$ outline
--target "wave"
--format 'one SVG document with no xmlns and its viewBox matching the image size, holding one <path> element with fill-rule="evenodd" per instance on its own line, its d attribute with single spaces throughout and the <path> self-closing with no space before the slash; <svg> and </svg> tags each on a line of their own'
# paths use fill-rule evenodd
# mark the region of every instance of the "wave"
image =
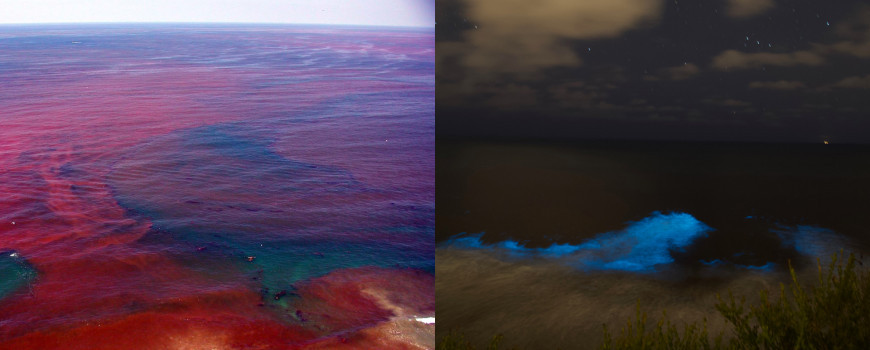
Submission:
<svg viewBox="0 0 870 350">
<path fill-rule="evenodd" d="M 461 233 L 440 244 L 438 248 L 469 249 L 487 249 L 505 253 L 516 258 L 540 258 L 553 259 L 585 271 L 623 271 L 637 273 L 654 273 L 675 262 L 674 253 L 684 252 L 700 239 L 708 237 L 715 230 L 688 213 L 676 212 L 654 212 L 639 221 L 629 222 L 625 229 L 600 234 L 580 244 L 555 244 L 542 248 L 527 247 L 521 242 L 510 240 L 486 244 L 482 239 L 485 232 L 473 234 Z M 779 237 L 783 247 L 793 249 L 805 257 L 826 257 L 851 244 L 847 238 L 827 229 L 802 225 L 794 227 L 781 226 L 771 231 Z M 731 266 L 749 270 L 771 270 L 780 262 L 768 261 L 762 264 L 743 264 L 723 259 L 701 259 L 696 262 L 707 267 Z"/>
</svg>

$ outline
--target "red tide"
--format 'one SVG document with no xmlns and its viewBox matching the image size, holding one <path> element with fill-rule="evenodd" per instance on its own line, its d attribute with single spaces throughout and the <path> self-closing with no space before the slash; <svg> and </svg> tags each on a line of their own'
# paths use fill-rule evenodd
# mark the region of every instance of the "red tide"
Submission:
<svg viewBox="0 0 870 350">
<path fill-rule="evenodd" d="M 80 326 L 71 328 L 62 328 L 32 333 L 5 343 L 0 343 L 0 348 L 15 349 L 289 349 L 298 348 L 297 342 L 312 338 L 311 332 L 297 327 L 290 327 L 265 318 L 255 318 L 245 315 L 211 309 L 192 309 L 187 311 L 172 310 L 168 312 L 154 311 L 143 312 L 118 319 L 102 321 L 92 321 Z"/>
<path fill-rule="evenodd" d="M 328 328 L 326 332 L 320 331 L 323 337 L 302 347 L 306 349 L 425 349 L 434 347 L 434 324 L 426 324 L 416 321 L 415 317 L 434 314 L 434 276 L 422 271 L 409 269 L 399 270 L 370 267 L 339 270 L 302 284 L 297 291 L 301 298 L 291 306 L 298 310 L 297 315 L 307 319 L 303 324 L 311 321 L 318 326 Z"/>
<path fill-rule="evenodd" d="M 434 314 L 434 276 L 418 270 L 406 269 L 399 270 L 370 267 L 337 270 L 325 276 L 308 281 L 298 286 L 297 292 L 300 297 L 292 306 L 299 310 L 298 314 L 331 332 L 371 327 L 381 322 L 387 321 L 394 317 L 411 317 L 415 315 Z"/>
<path fill-rule="evenodd" d="M 324 68 L 297 70 L 281 66 L 268 68 L 218 67 L 170 60 L 143 59 L 132 40 L 126 49 L 95 47 L 86 51 L 50 48 L 19 53 L 28 59 L 51 62 L 36 72 L 21 69 L 4 76 L 0 102 L 4 122 L 0 132 L 0 249 L 16 249 L 39 273 L 32 287 L 0 301 L 0 349 L 191 349 L 214 348 L 287 349 L 335 347 L 401 349 L 408 344 L 390 337 L 384 326 L 398 312 L 390 303 L 402 305 L 398 310 L 434 309 L 433 276 L 391 270 L 363 269 L 337 273 L 311 281 L 311 298 L 326 298 L 304 304 L 307 311 L 326 313 L 340 335 L 287 323 L 271 313 L 271 309 L 257 306 L 262 297 L 244 274 L 226 271 L 206 275 L 139 241 L 150 229 L 150 222 L 130 219 L 116 202 L 105 179 L 120 155 L 151 139 L 182 129 L 256 118 L 256 110 L 266 115 L 288 114 L 356 92 L 403 92 L 428 89 L 410 83 L 371 79 L 371 70 Z M 377 47 L 388 47 L 383 53 L 402 55 L 433 55 L 404 48 L 418 45 L 420 34 L 401 39 L 393 35 L 373 36 Z M 275 43 L 289 47 L 324 46 L 323 38 L 296 39 L 299 35 L 275 35 Z M 332 154 L 336 166 L 353 168 L 362 164 L 353 152 L 341 157 L 321 149 L 319 154 Z M 339 37 L 337 49 L 355 52 L 369 45 Z M 410 293 L 408 301 L 396 296 L 382 297 L 376 286 Z M 365 322 L 335 322 L 360 312 L 366 313 Z M 353 126 L 329 125 L 343 135 L 352 137 Z M 422 176 L 416 174 L 399 174 L 381 182 L 385 188 L 390 181 Z M 379 180 L 374 170 L 363 173 L 363 179 L 373 183 Z M 51 63 L 59 53 L 74 64 Z M 408 72 L 411 76 L 433 77 L 419 72 Z M 414 186 L 414 181 L 406 179 L 402 188 Z M 299 145 L 286 144 L 286 153 Z M 320 289 L 334 287 L 337 294 Z M 316 147 L 307 154 L 317 157 Z M 428 175 L 434 170 L 420 167 Z"/>
<path fill-rule="evenodd" d="M 128 253 L 107 252 L 102 256 L 86 255 L 79 257 L 34 264 L 40 275 L 29 292 L 0 305 L 0 319 L 5 320 L 5 325 L 0 332 L 0 341 L 6 338 L 75 321 L 93 321 L 139 311 L 176 300 L 211 292 L 216 293 L 236 289 L 249 290 L 248 286 L 226 282 L 216 285 L 216 281 L 204 278 L 165 257 L 150 252 Z M 257 301 L 248 301 L 252 306 Z"/>
</svg>

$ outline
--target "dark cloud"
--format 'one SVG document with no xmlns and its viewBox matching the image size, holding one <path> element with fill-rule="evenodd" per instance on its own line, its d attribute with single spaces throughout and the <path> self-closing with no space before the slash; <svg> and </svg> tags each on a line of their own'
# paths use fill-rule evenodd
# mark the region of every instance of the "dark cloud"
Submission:
<svg viewBox="0 0 870 350">
<path fill-rule="evenodd" d="M 870 89 L 870 75 L 861 77 L 859 76 L 853 76 L 845 78 L 833 84 L 832 87 L 839 88 L 851 88 L 866 89 Z"/>
<path fill-rule="evenodd" d="M 712 63 L 712 67 L 723 70 L 734 69 L 738 69 L 757 68 L 765 66 L 795 66 L 799 65 L 816 66 L 823 64 L 826 60 L 820 55 L 811 51 L 800 51 L 788 53 L 769 53 L 765 52 L 753 53 L 747 53 L 732 49 L 725 51 L 713 58 Z"/>
<path fill-rule="evenodd" d="M 673 80 L 683 80 L 691 78 L 695 76 L 700 72 L 700 68 L 696 65 L 692 63 L 684 63 L 683 65 L 661 69 L 660 72 L 659 77 L 666 79 Z M 647 79 L 653 81 L 658 79 L 658 77 L 651 79 Z"/>
<path fill-rule="evenodd" d="M 617 106 L 605 101 L 609 96 L 609 89 L 600 87 L 596 85 L 590 85 L 579 82 L 572 82 L 550 87 L 548 90 L 550 98 L 552 99 L 551 108 L 555 108 L 569 110 L 586 110 L 609 111 L 614 112 L 618 110 L 625 110 L 621 106 Z"/>
<path fill-rule="evenodd" d="M 525 108 L 537 105 L 539 101 L 536 95 L 536 91 L 528 86 L 515 84 L 510 84 L 505 86 L 492 90 L 492 96 L 487 99 L 484 103 L 490 106 L 502 109 L 508 109 Z"/>
<path fill-rule="evenodd" d="M 436 86 L 439 135 L 499 134 L 511 138 L 533 132 L 540 138 L 548 134 L 572 137 L 632 137 L 649 134 L 644 130 L 668 129 L 655 137 L 686 135 L 726 139 L 801 140 L 817 142 L 816 129 L 827 128 L 826 134 L 852 135 L 870 122 L 854 116 L 870 110 L 867 100 L 860 94 L 870 57 L 870 7 L 856 1 L 783 4 L 772 0 L 758 1 L 728 0 L 724 1 L 604 0 L 585 1 L 547 0 L 540 2 L 484 0 L 438 0 L 440 17 L 436 31 Z M 829 107 L 814 110 L 793 102 L 798 96 L 803 102 Z M 728 124 L 740 129 L 726 133 L 721 126 Z"/>
<path fill-rule="evenodd" d="M 781 80 L 777 81 L 756 81 L 749 83 L 749 88 L 761 89 L 784 90 L 793 90 L 806 88 L 806 86 L 803 82 L 797 81 L 792 81 Z"/>
<path fill-rule="evenodd" d="M 731 98 L 708 98 L 710 99 L 705 99 L 700 102 L 708 104 L 723 106 L 732 107 L 742 107 L 751 106 L 751 103 L 744 101 Z"/>
<path fill-rule="evenodd" d="M 469 16 L 477 27 L 466 34 L 466 44 L 472 48 L 464 57 L 463 64 L 479 76 L 487 77 L 491 74 L 512 74 L 532 76 L 543 68 L 565 66 L 577 66 L 581 64 L 581 58 L 571 47 L 565 44 L 565 39 L 590 39 L 613 38 L 631 29 L 655 23 L 661 15 L 662 0 L 588 0 L 584 1 L 558 0 L 524 1 L 516 0 L 469 0 L 467 4 Z"/>
<path fill-rule="evenodd" d="M 835 32 L 841 40 L 830 45 L 817 45 L 817 49 L 825 52 L 853 56 L 863 58 L 870 58 L 870 7 L 864 6 L 853 15 L 835 26 Z"/>
<path fill-rule="evenodd" d="M 737 18 L 744 18 L 758 15 L 767 11 L 774 7 L 774 0 L 728 0 L 727 5 L 727 14 L 732 17 Z"/>
</svg>

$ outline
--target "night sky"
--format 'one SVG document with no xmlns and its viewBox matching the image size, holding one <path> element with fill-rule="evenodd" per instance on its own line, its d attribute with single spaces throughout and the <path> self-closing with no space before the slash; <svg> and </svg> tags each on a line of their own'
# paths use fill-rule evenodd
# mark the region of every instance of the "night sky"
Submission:
<svg viewBox="0 0 870 350">
<path fill-rule="evenodd" d="M 688 0 L 436 0 L 436 107 L 438 138 L 629 139 L 790 142 L 870 143 L 870 5 L 860 1 Z"/>
</svg>

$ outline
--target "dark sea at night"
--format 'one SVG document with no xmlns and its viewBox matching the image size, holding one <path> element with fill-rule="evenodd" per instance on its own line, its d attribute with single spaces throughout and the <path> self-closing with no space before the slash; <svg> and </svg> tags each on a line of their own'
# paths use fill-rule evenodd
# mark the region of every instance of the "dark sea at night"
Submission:
<svg viewBox="0 0 870 350">
<path fill-rule="evenodd" d="M 260 25 L 104 25 L 0 26 L 0 282 L 0 349 L 206 349 L 425 348 L 434 346 L 434 326 L 416 319 L 434 316 L 434 150 L 434 34 L 431 29 Z"/>
<path fill-rule="evenodd" d="M 800 279 L 809 282 L 817 273 L 817 258 L 825 266 L 834 252 L 855 253 L 860 262 L 870 243 L 866 215 L 870 210 L 870 146 L 857 145 L 612 141 L 553 142 L 469 142 L 443 139 L 437 146 L 437 254 L 438 337 L 456 329 L 478 344 L 485 344 L 494 334 L 504 334 L 504 345 L 526 349 L 595 348 L 601 343 L 603 323 L 618 331 L 638 307 L 655 317 L 665 310 L 676 323 L 707 320 L 712 330 L 722 329 L 725 321 L 716 317 L 716 295 L 731 292 L 757 299 L 759 289 L 778 290 L 780 283 L 789 281 L 788 264 L 794 266 Z"/>
</svg>

